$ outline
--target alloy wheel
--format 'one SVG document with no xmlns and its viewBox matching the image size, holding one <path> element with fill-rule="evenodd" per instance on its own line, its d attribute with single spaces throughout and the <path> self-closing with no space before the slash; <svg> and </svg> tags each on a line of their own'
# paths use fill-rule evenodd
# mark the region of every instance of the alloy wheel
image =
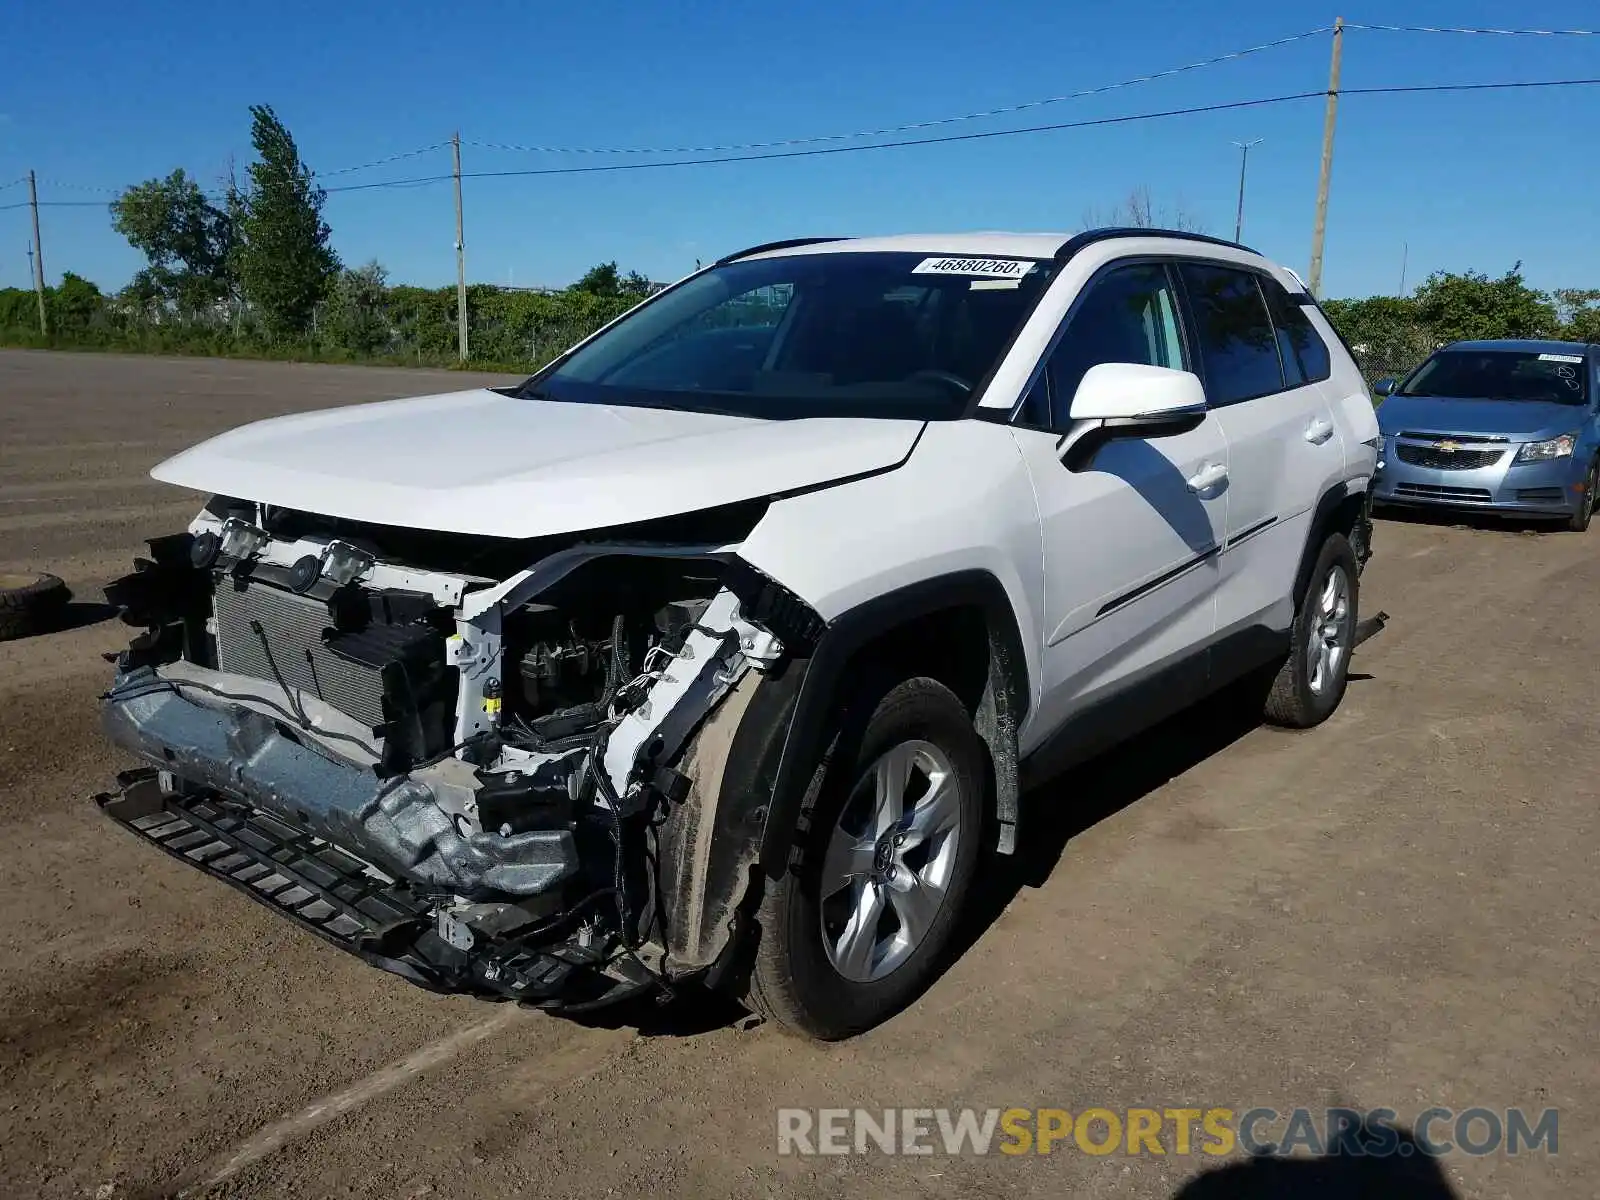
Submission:
<svg viewBox="0 0 1600 1200">
<path fill-rule="evenodd" d="M 1349 653 L 1352 639 L 1350 593 L 1350 581 L 1343 567 L 1335 564 L 1327 573 L 1316 598 L 1314 611 L 1309 614 L 1306 659 L 1308 684 L 1312 693 L 1320 696 L 1333 687 Z"/>
<path fill-rule="evenodd" d="M 931 741 L 913 740 L 896 744 L 872 763 L 858 780 L 830 836 L 824 858 L 819 895 L 823 941 L 830 962 L 843 978 L 863 984 L 883 979 L 903 964 L 923 941 L 946 901 L 962 832 L 960 783 L 948 755 Z"/>
</svg>

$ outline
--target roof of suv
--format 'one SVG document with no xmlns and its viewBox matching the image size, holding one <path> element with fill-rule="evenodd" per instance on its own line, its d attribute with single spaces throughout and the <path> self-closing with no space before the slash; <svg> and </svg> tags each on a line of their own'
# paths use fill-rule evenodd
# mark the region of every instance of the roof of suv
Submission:
<svg viewBox="0 0 1600 1200">
<path fill-rule="evenodd" d="M 799 239 L 754 247 L 732 255 L 721 261 L 822 252 L 900 252 L 1016 258 L 1053 259 L 1071 244 L 1078 245 L 1116 238 L 1163 238 L 1225 246 L 1255 254 L 1250 248 L 1220 239 L 1176 231 L 1152 228 L 1105 228 L 1076 233 L 1017 233 L 1001 231 L 905 234 L 863 238 Z"/>
<path fill-rule="evenodd" d="M 1587 343 L 1557 340 L 1521 339 L 1493 339 L 1489 340 L 1468 340 L 1451 343 L 1444 349 L 1471 351 L 1498 351 L 1540 353 L 1582 353 L 1594 347 Z"/>
</svg>

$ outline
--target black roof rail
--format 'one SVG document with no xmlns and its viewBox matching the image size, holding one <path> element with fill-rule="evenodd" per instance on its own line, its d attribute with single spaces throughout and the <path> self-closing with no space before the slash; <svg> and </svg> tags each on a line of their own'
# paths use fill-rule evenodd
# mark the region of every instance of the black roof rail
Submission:
<svg viewBox="0 0 1600 1200">
<path fill-rule="evenodd" d="M 1154 228 L 1124 227 L 1109 227 L 1087 230 L 1074 235 L 1060 246 L 1053 257 L 1057 263 L 1064 263 L 1089 246 L 1103 241 L 1135 237 L 1155 237 L 1188 241 L 1232 248 L 1255 254 L 1260 252 L 1240 243 L 1194 232 Z"/>
<path fill-rule="evenodd" d="M 717 260 L 713 265 L 719 266 L 760 253 L 829 242 L 851 240 L 846 237 L 804 237 L 774 241 L 757 245 L 723 257 Z"/>
</svg>

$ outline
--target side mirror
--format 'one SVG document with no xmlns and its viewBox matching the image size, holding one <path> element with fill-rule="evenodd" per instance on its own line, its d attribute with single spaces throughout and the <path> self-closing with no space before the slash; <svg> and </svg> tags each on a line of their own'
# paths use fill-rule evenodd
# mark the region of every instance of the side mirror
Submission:
<svg viewBox="0 0 1600 1200">
<path fill-rule="evenodd" d="M 1399 384 L 1394 377 L 1387 376 L 1373 383 L 1371 390 L 1378 397 L 1385 398 L 1393 394 Z"/>
<path fill-rule="evenodd" d="M 1103 363 L 1092 367 L 1083 377 L 1072 399 L 1070 417 L 1074 420 L 1100 420 L 1130 427 L 1140 426 L 1138 436 L 1152 436 L 1162 426 L 1170 424 L 1193 425 L 1196 417 L 1203 417 L 1206 411 L 1205 393 L 1199 377 L 1189 372 L 1150 365 L 1123 363 Z"/>
<path fill-rule="evenodd" d="M 1175 436 L 1195 429 L 1204 421 L 1207 411 L 1203 385 L 1197 376 L 1189 372 L 1142 364 L 1107 363 L 1094 366 L 1084 375 L 1072 399 L 1069 416 L 1080 424 L 1062 450 L 1062 463 L 1073 473 L 1091 468 L 1098 450 L 1113 440 Z"/>
</svg>

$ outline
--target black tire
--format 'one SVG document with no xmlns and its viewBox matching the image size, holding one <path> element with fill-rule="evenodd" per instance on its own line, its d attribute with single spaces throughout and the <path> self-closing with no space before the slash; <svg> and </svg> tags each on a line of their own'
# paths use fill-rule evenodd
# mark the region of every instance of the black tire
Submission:
<svg viewBox="0 0 1600 1200">
<path fill-rule="evenodd" d="M 71 594 L 65 583 L 53 574 L 27 575 L 0 574 L 0 642 L 49 631 L 56 627 L 64 615 Z"/>
<path fill-rule="evenodd" d="M 1296 617 L 1292 628 L 1290 653 L 1275 676 L 1264 706 L 1264 717 L 1269 723 L 1287 728 L 1306 729 L 1320 724 L 1336 710 L 1346 690 L 1353 637 L 1359 618 L 1359 571 L 1355 553 L 1344 535 L 1332 534 L 1324 541 L 1303 593 L 1297 599 Z M 1343 571 L 1349 601 L 1339 622 L 1343 651 L 1335 667 L 1318 687 L 1309 660 L 1312 635 L 1318 630 L 1319 603 L 1334 570 Z"/>
<path fill-rule="evenodd" d="M 1580 533 L 1584 532 L 1589 528 L 1595 504 L 1595 492 L 1600 483 L 1600 458 L 1591 464 L 1585 480 L 1584 493 L 1578 509 L 1568 519 L 1566 526 L 1568 531 Z"/>
<path fill-rule="evenodd" d="M 820 1040 L 837 1040 L 865 1031 L 905 1008 L 931 983 L 940 969 L 969 890 L 985 832 L 988 786 L 987 756 L 966 709 L 949 689 L 932 679 L 918 677 L 865 690 L 844 710 L 837 731 L 814 776 L 797 833 L 797 855 L 783 878 L 768 886 L 757 914 L 759 941 L 744 1000 L 749 1008 L 795 1032 Z M 888 751 L 913 740 L 933 744 L 948 760 L 959 791 L 959 828 L 944 897 L 925 934 L 903 961 L 881 978 L 860 983 L 845 977 L 830 959 L 823 932 L 822 866 L 829 840 L 867 771 Z"/>
</svg>

